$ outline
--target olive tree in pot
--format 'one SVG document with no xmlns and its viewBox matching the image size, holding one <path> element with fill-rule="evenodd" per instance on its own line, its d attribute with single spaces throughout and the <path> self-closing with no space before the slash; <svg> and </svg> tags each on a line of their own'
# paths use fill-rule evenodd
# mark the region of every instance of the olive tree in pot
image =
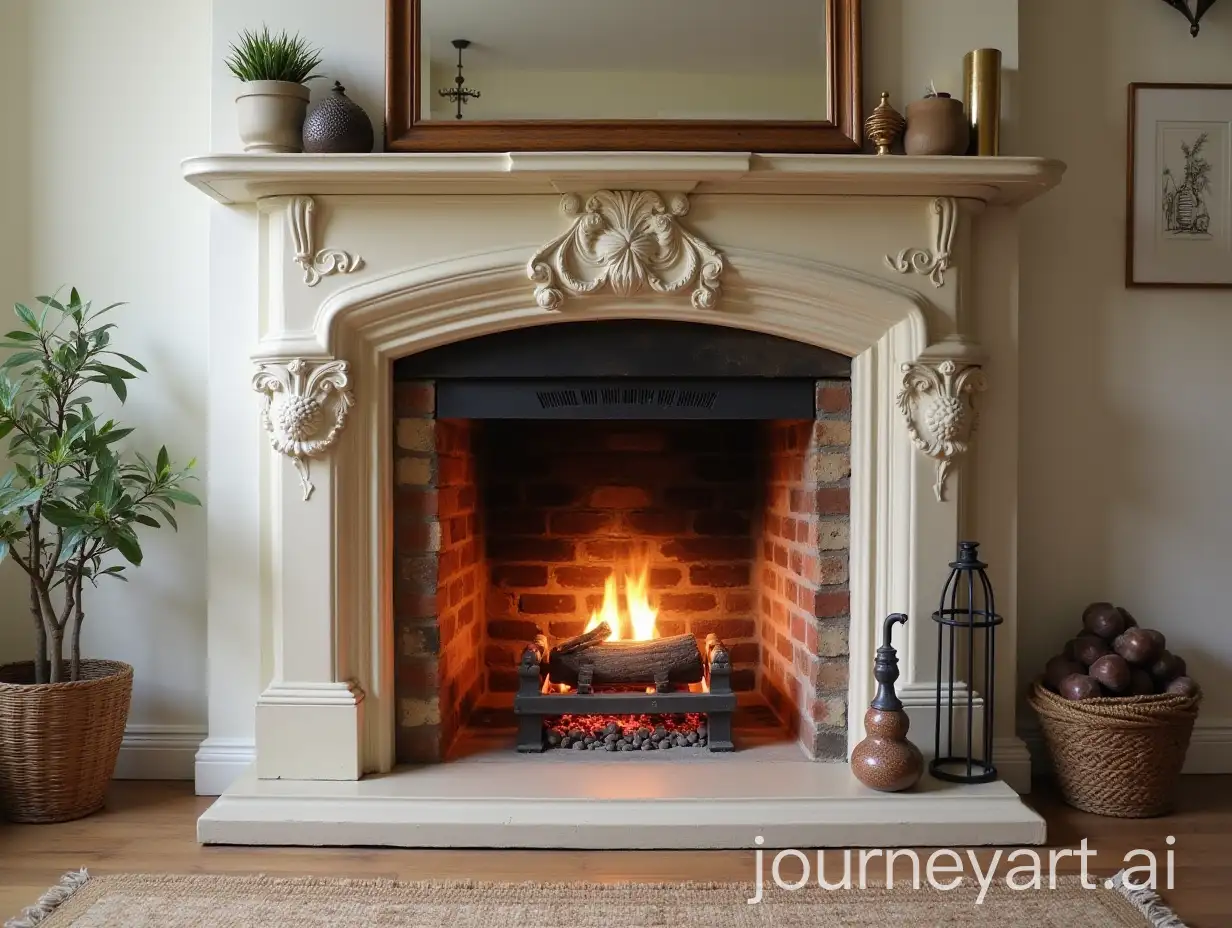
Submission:
<svg viewBox="0 0 1232 928">
<path fill-rule="evenodd" d="M 246 152 L 291 153 L 302 152 L 302 131 L 310 94 L 305 83 L 320 76 L 310 73 L 320 64 L 321 54 L 298 35 L 290 36 L 285 31 L 274 36 L 266 25 L 260 32 L 245 30 L 231 48 L 225 63 L 241 84 L 236 98 L 238 130 Z"/>
<path fill-rule="evenodd" d="M 114 324 L 101 319 L 118 304 L 96 310 L 73 289 L 66 304 L 53 297 L 40 297 L 38 312 L 18 303 L 15 311 L 23 326 L 7 334 L 3 347 L 13 351 L 0 366 L 0 437 L 9 437 L 10 470 L 0 478 L 0 557 L 14 561 L 26 575 L 37 646 L 34 660 L 0 666 L 0 815 L 14 821 L 47 822 L 78 818 L 100 809 L 117 759 L 131 699 L 133 669 L 124 662 L 82 659 L 80 645 L 86 590 L 105 578 L 125 579 L 127 569 L 143 561 L 137 526 L 177 528 L 173 512 L 177 504 L 199 505 L 197 498 L 183 488 L 193 464 L 179 470 L 161 447 L 154 460 L 121 452 L 116 445 L 133 431 L 95 413 L 89 392 L 110 392 L 123 404 L 129 383 L 144 366 L 110 346 Z"/>
</svg>

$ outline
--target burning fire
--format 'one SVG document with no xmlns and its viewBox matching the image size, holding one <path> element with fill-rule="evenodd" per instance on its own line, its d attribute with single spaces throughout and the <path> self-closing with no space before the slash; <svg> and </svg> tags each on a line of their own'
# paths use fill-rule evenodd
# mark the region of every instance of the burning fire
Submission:
<svg viewBox="0 0 1232 928">
<path fill-rule="evenodd" d="M 619 607 L 618 585 L 615 573 L 608 577 L 600 610 L 594 612 L 584 631 L 590 631 L 605 621 L 612 631 L 607 641 L 627 640 L 642 641 L 655 639 L 660 636 L 656 626 L 657 610 L 651 606 L 649 598 L 649 566 L 646 561 L 621 571 L 628 612 L 622 612 Z"/>
</svg>

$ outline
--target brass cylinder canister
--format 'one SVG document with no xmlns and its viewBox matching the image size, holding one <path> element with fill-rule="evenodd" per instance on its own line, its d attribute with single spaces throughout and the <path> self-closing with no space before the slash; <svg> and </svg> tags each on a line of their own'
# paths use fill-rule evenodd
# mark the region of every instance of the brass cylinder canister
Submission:
<svg viewBox="0 0 1232 928">
<path fill-rule="evenodd" d="M 1002 53 L 999 49 L 986 48 L 973 50 L 964 56 L 964 111 L 970 127 L 969 155 L 994 156 L 1000 154 L 1000 90 Z"/>
</svg>

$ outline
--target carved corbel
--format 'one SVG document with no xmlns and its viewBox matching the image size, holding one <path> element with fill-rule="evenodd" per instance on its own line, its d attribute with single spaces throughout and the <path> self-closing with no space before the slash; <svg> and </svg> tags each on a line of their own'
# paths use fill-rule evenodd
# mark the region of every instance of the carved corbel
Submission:
<svg viewBox="0 0 1232 928">
<path fill-rule="evenodd" d="M 348 366 L 346 361 L 309 362 L 303 359 L 295 359 L 288 362 L 261 362 L 253 379 L 253 388 L 263 396 L 262 420 L 274 451 L 290 458 L 300 478 L 304 502 L 309 500 L 315 488 L 310 479 L 310 458 L 321 456 L 333 446 L 343 429 L 353 398 L 349 387 Z"/>
<path fill-rule="evenodd" d="M 576 193 L 562 196 L 561 211 L 575 220 L 568 230 L 532 255 L 527 267 L 528 279 L 537 284 L 534 297 L 541 308 L 558 312 L 567 298 L 591 294 L 607 286 L 619 297 L 631 296 L 647 289 L 670 295 L 691 287 L 691 303 L 698 309 L 712 309 L 717 303 L 724 260 L 715 248 L 680 225 L 678 219 L 688 213 L 690 206 L 687 196 L 676 192 L 665 198 L 652 191 L 600 190 L 584 201 Z"/>
<path fill-rule="evenodd" d="M 944 501 L 947 480 L 951 469 L 957 459 L 968 451 L 978 421 L 973 395 L 986 389 L 986 379 L 981 365 L 965 358 L 922 358 L 916 362 L 902 364 L 903 385 L 896 401 L 906 420 L 909 436 L 916 448 L 936 462 L 935 496 L 938 501 Z"/>
<path fill-rule="evenodd" d="M 295 251 L 294 260 L 304 271 L 304 281 L 307 286 L 314 288 L 324 276 L 353 273 L 363 267 L 363 258 L 341 250 L 327 248 L 315 249 L 316 222 L 314 215 L 316 208 L 314 198 L 307 196 L 296 196 L 291 198 L 287 208 L 287 219 Z"/>
<path fill-rule="evenodd" d="M 934 287 L 941 288 L 944 284 L 945 273 L 950 267 L 951 251 L 957 223 L 958 206 L 956 198 L 944 197 L 932 200 L 929 207 L 932 217 L 933 249 L 907 248 L 899 252 L 897 257 L 885 256 L 885 263 L 890 269 L 900 273 L 915 273 L 928 276 Z"/>
</svg>

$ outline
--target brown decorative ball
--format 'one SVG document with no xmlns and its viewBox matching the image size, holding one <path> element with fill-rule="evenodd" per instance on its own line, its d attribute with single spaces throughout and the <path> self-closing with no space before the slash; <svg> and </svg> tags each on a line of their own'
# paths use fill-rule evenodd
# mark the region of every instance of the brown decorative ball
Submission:
<svg viewBox="0 0 1232 928">
<path fill-rule="evenodd" d="M 1129 627 L 1113 641 L 1113 650 L 1131 664 L 1150 666 L 1159 655 L 1155 639 L 1140 627 Z"/>
<path fill-rule="evenodd" d="M 1125 629 L 1125 620 L 1116 607 L 1108 602 L 1091 603 L 1083 612 L 1083 624 L 1085 628 L 1107 641 L 1111 641 Z"/>
<path fill-rule="evenodd" d="M 1156 650 L 1156 657 L 1166 649 L 1166 639 L 1163 633 L 1154 629 L 1142 629 L 1152 640 L 1155 644 Z"/>
<path fill-rule="evenodd" d="M 1070 641 L 1066 647 L 1066 652 L 1075 660 L 1088 667 L 1104 656 L 1110 653 L 1109 645 L 1101 638 L 1090 636 L 1081 636 Z"/>
<path fill-rule="evenodd" d="M 1191 677 L 1182 675 L 1169 682 L 1166 688 L 1165 693 L 1193 697 L 1199 695 L 1199 688 L 1197 684 Z"/>
<path fill-rule="evenodd" d="M 1155 682 L 1149 672 L 1141 668 L 1133 668 L 1131 671 L 1131 682 L 1127 695 L 1134 696 L 1153 695 L 1156 691 Z"/>
<path fill-rule="evenodd" d="M 1064 655 L 1057 655 L 1050 659 L 1045 666 L 1044 677 L 1046 685 L 1054 691 L 1059 692 L 1062 681 L 1067 677 L 1073 675 L 1085 675 L 1086 666 Z"/>
<path fill-rule="evenodd" d="M 1063 698 L 1075 701 L 1098 697 L 1102 695 L 1100 684 L 1090 676 L 1083 674 L 1072 674 L 1063 680 L 1059 688 L 1059 693 Z"/>
<path fill-rule="evenodd" d="M 1131 669 L 1127 661 L 1118 654 L 1106 654 L 1093 663 L 1089 669 L 1089 676 L 1114 693 L 1122 693 L 1129 689 L 1131 681 Z"/>
<path fill-rule="evenodd" d="M 1166 684 L 1179 677 L 1186 675 L 1187 669 L 1185 660 L 1165 649 L 1150 667 L 1150 672 L 1158 684 Z"/>
<path fill-rule="evenodd" d="M 1132 614 L 1127 610 L 1117 605 L 1117 610 L 1121 615 L 1124 621 L 1126 628 L 1138 627 L 1138 623 Z"/>
</svg>

